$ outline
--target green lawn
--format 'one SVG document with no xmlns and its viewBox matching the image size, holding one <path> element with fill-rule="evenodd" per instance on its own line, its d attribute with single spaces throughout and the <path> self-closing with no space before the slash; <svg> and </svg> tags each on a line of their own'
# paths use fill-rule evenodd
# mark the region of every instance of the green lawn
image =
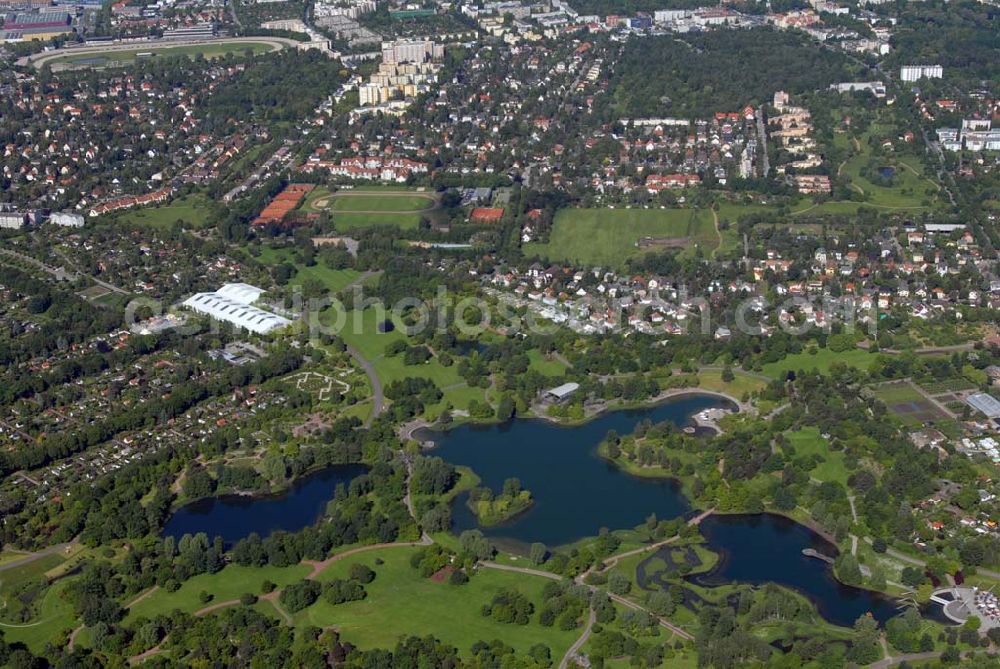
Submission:
<svg viewBox="0 0 1000 669">
<path fill-rule="evenodd" d="M 0 631 L 7 643 L 22 642 L 32 651 L 41 652 L 48 641 L 56 642 L 58 637 L 65 635 L 77 625 L 71 606 L 63 597 L 63 591 L 70 581 L 62 580 L 48 588 L 42 597 L 38 616 L 31 622 L 24 624 L 17 624 L 0 622 Z"/>
<path fill-rule="evenodd" d="M 122 213 L 110 215 L 115 219 L 124 223 L 157 227 L 167 227 L 179 220 L 185 227 L 199 229 L 205 227 L 209 219 L 212 210 L 216 205 L 203 195 L 193 194 L 160 206 L 133 209 Z"/>
<path fill-rule="evenodd" d="M 734 379 L 730 382 L 722 381 L 722 372 L 718 370 L 698 370 L 697 375 L 699 382 L 698 388 L 724 393 L 739 399 L 745 394 L 761 390 L 768 384 L 763 380 L 746 374 L 737 369 L 733 369 Z"/>
<path fill-rule="evenodd" d="M 337 212 L 333 214 L 332 219 L 335 229 L 341 232 L 348 232 L 352 230 L 385 225 L 397 226 L 402 229 L 417 229 L 422 215 L 410 213 L 345 213 Z"/>
<path fill-rule="evenodd" d="M 897 383 L 889 383 L 880 385 L 874 388 L 873 392 L 878 399 L 887 404 L 903 402 L 917 402 L 923 399 L 920 393 L 908 382 L 901 382 Z"/>
<path fill-rule="evenodd" d="M 889 149 L 882 151 L 872 146 L 884 138 L 896 138 L 901 132 L 891 120 L 874 121 L 861 135 L 845 132 L 834 133 L 834 144 L 839 148 L 848 152 L 849 157 L 843 164 L 838 166 L 839 174 L 850 179 L 852 189 L 865 195 L 865 202 L 860 204 L 881 209 L 916 210 L 928 209 L 942 204 L 939 184 L 927 175 L 921 156 L 906 151 L 906 147 L 894 142 L 900 151 Z M 877 168 L 889 168 L 892 172 L 892 185 L 876 184 L 872 180 L 861 175 L 861 171 L 872 164 Z M 844 110 L 830 110 L 836 124 L 844 117 Z M 846 203 L 825 203 L 822 207 L 834 204 L 850 204 Z"/>
<path fill-rule="evenodd" d="M 3 565 L 13 561 L 24 559 L 26 555 L 22 553 L 13 552 L 4 550 L 0 550 L 0 565 Z"/>
<path fill-rule="evenodd" d="M 59 635 L 68 627 L 75 626 L 70 606 L 60 595 L 68 582 L 61 580 L 43 590 L 34 604 L 38 613 L 26 623 L 9 614 L 22 608 L 15 596 L 21 587 L 31 582 L 43 583 L 47 580 L 46 573 L 57 568 L 65 562 L 65 558 L 57 553 L 43 557 L 21 566 L 0 572 L 0 630 L 7 642 L 22 641 L 34 651 L 41 651 L 45 643 Z"/>
<path fill-rule="evenodd" d="M 486 389 L 469 387 L 457 373 L 457 363 L 445 368 L 434 356 L 426 363 L 418 365 L 406 365 L 402 355 L 385 356 L 386 347 L 394 341 L 407 339 L 401 323 L 397 322 L 395 329 L 389 332 L 379 332 L 378 325 L 380 318 L 376 308 L 370 308 L 361 313 L 354 311 L 347 313 L 340 335 L 347 343 L 355 347 L 363 357 L 372 363 L 379 378 L 385 387 L 393 381 L 411 377 L 429 378 L 445 393 L 443 402 L 427 409 L 428 417 L 436 417 L 448 402 L 458 409 L 467 409 L 472 398 L 483 402 Z"/>
<path fill-rule="evenodd" d="M 565 375 L 567 368 L 558 358 L 548 358 L 535 348 L 528 352 L 529 363 L 531 368 L 540 373 L 547 376 L 561 376 Z"/>
<path fill-rule="evenodd" d="M 547 580 L 543 578 L 482 568 L 466 585 L 456 586 L 422 577 L 409 565 L 409 558 L 418 548 L 391 548 L 358 554 L 334 563 L 320 575 L 321 580 L 347 577 L 351 564 L 363 563 L 376 571 L 376 579 L 366 586 L 367 596 L 364 600 L 334 606 L 321 599 L 314 605 L 295 615 L 296 625 L 335 626 L 344 637 L 362 648 L 392 648 L 401 635 L 433 635 L 445 643 L 455 645 L 466 657 L 474 643 L 481 640 L 501 639 L 521 653 L 526 653 L 534 644 L 543 643 L 550 647 L 553 658 L 560 658 L 579 635 L 579 630 L 561 631 L 554 627 L 546 628 L 537 623 L 537 612 L 541 603 L 541 592 Z M 480 610 L 502 588 L 516 588 L 535 604 L 536 612 L 529 624 L 523 626 L 498 624 L 481 615 Z M 376 558 L 383 560 L 385 564 L 375 565 Z"/>
<path fill-rule="evenodd" d="M 130 609 L 125 620 L 127 624 L 140 617 L 151 617 L 157 614 L 165 614 L 177 609 L 190 613 L 212 604 L 239 598 L 244 593 L 260 594 L 262 581 L 269 580 L 281 586 L 301 580 L 311 569 L 304 565 L 296 565 L 288 567 L 245 567 L 237 565 L 229 565 L 216 574 L 201 574 L 193 577 L 187 581 L 176 591 L 171 593 L 161 588 Z M 200 601 L 199 596 L 202 590 L 215 596 L 207 605 Z"/>
<path fill-rule="evenodd" d="M 863 190 L 868 197 L 866 204 L 880 208 L 895 209 L 927 209 L 923 203 L 924 199 L 937 200 L 937 195 L 929 196 L 925 192 L 930 188 L 937 192 L 937 186 L 923 175 L 923 164 L 917 156 L 890 156 L 880 161 L 893 170 L 894 186 L 888 187 L 875 185 L 860 175 L 860 171 L 871 159 L 868 155 L 860 154 L 847 161 L 842 172 L 851 177 L 852 183 Z"/>
<path fill-rule="evenodd" d="M 4 617 L 3 613 L 13 605 L 7 600 L 17 588 L 30 581 L 46 578 L 46 573 L 62 564 L 66 559 L 57 553 L 39 558 L 23 565 L 0 572 L 0 618 Z"/>
<path fill-rule="evenodd" d="M 557 213 L 548 243 L 526 243 L 524 250 L 526 254 L 544 257 L 554 261 L 621 267 L 629 257 L 649 251 L 668 248 L 692 249 L 700 245 L 708 255 L 718 244 L 711 212 L 686 209 L 564 209 Z M 669 241 L 670 245 L 657 245 L 641 248 L 636 243 L 644 236 Z"/>
<path fill-rule="evenodd" d="M 428 196 L 415 194 L 411 195 L 399 195 L 381 194 L 374 192 L 361 191 L 337 196 L 331 199 L 329 209 L 335 212 L 347 213 L 352 212 L 361 212 L 408 213 L 433 208 L 434 204 L 432 199 Z"/>
<path fill-rule="evenodd" d="M 290 249 L 275 248 L 262 246 L 260 255 L 256 260 L 267 265 L 276 265 L 286 261 L 295 266 L 297 273 L 289 282 L 290 285 L 299 286 L 308 279 L 314 279 L 321 282 L 333 294 L 337 293 L 361 276 L 361 272 L 351 269 L 336 270 L 328 267 L 319 260 L 312 266 L 306 266 L 295 262 L 294 255 Z"/>
<path fill-rule="evenodd" d="M 840 451 L 831 451 L 827 440 L 823 438 L 818 427 L 807 427 L 799 430 L 785 433 L 785 437 L 794 448 L 796 457 L 812 455 L 818 455 L 824 460 L 810 472 L 811 476 L 823 482 L 832 481 L 840 483 L 846 486 L 848 475 L 844 462 L 844 453 Z"/>
<path fill-rule="evenodd" d="M 938 407 L 928 400 L 909 382 L 882 384 L 871 389 L 876 398 L 883 402 L 892 414 L 898 418 L 907 428 L 919 427 L 928 422 L 949 422 L 948 416 L 943 413 Z"/>
<path fill-rule="evenodd" d="M 854 349 L 843 352 L 835 352 L 827 348 L 820 349 L 814 354 L 807 352 L 790 355 L 779 361 L 763 365 L 763 373 L 774 378 L 784 378 L 789 371 L 810 370 L 817 370 L 823 373 L 828 373 L 832 364 L 839 362 L 855 368 L 866 370 L 875 359 L 877 354 L 860 349 Z"/>
<path fill-rule="evenodd" d="M 49 65 L 64 64 L 77 66 L 110 67 L 132 64 L 139 54 L 152 54 L 152 58 L 162 57 L 183 56 L 193 57 L 200 55 L 210 59 L 232 54 L 241 55 L 249 51 L 254 55 L 275 50 L 271 45 L 261 42 L 229 43 L 222 42 L 193 45 L 163 46 L 147 46 L 139 48 L 102 53 L 85 53 L 66 55 L 46 61 Z"/>
</svg>

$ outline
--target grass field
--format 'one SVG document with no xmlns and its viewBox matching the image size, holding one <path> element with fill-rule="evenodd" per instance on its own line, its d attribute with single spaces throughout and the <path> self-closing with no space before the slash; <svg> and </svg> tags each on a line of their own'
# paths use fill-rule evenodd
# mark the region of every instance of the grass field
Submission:
<svg viewBox="0 0 1000 669">
<path fill-rule="evenodd" d="M 134 63 L 139 54 L 152 54 L 152 58 L 160 57 L 185 56 L 193 58 L 199 55 L 210 59 L 232 54 L 242 55 L 249 51 L 253 55 L 275 50 L 270 44 L 260 42 L 226 43 L 222 42 L 193 45 L 163 46 L 146 46 L 138 48 L 101 53 L 84 53 L 63 55 L 46 61 L 49 65 L 88 66 L 101 68 L 106 67 L 118 67 Z"/>
<path fill-rule="evenodd" d="M 533 349 L 528 352 L 529 364 L 531 368 L 546 376 L 562 376 L 567 372 L 567 367 L 559 360 L 555 358 L 546 358 L 538 349 Z"/>
<path fill-rule="evenodd" d="M 794 448 L 796 457 L 815 455 L 819 456 L 824 460 L 810 472 L 811 476 L 823 482 L 832 481 L 840 483 L 846 486 L 848 475 L 844 462 L 844 453 L 840 451 L 830 451 L 829 443 L 821 434 L 819 428 L 813 427 L 807 427 L 796 431 L 785 433 L 785 437 Z"/>
<path fill-rule="evenodd" d="M 790 355 L 779 361 L 763 365 L 763 374 L 775 378 L 784 378 L 789 371 L 810 370 L 817 370 L 823 373 L 829 373 L 830 367 L 837 362 L 856 368 L 866 370 L 878 355 L 861 349 L 854 349 L 843 352 L 835 352 L 827 348 L 820 349 L 814 354 L 807 352 Z"/>
<path fill-rule="evenodd" d="M 416 228 L 422 215 L 427 215 L 435 209 L 437 204 L 433 194 L 394 188 L 371 187 L 339 191 L 333 194 L 326 188 L 316 188 L 308 197 L 302 208 L 308 212 L 329 211 L 336 228 L 341 231 L 378 225 L 395 225 L 405 229 Z"/>
<path fill-rule="evenodd" d="M 337 293 L 361 276 L 361 272 L 351 269 L 336 270 L 328 267 L 318 260 L 316 264 L 310 267 L 295 262 L 294 253 L 288 249 L 278 249 L 262 246 L 260 255 L 256 260 L 267 265 L 277 265 L 283 262 L 287 262 L 295 266 L 297 273 L 288 283 L 293 286 L 301 286 L 304 281 L 311 279 L 319 281 L 333 294 Z"/>
<path fill-rule="evenodd" d="M 7 614 L 13 610 L 20 610 L 21 606 L 15 599 L 16 592 L 23 586 L 31 582 L 45 583 L 47 573 L 57 568 L 65 562 L 65 558 L 58 554 L 52 554 L 33 561 L 25 565 L 0 572 L 0 630 L 7 642 L 23 642 L 32 650 L 41 651 L 45 643 L 61 634 L 65 629 L 74 625 L 73 615 L 69 604 L 63 599 L 61 594 L 66 585 L 67 581 L 59 581 L 45 589 L 34 604 L 37 612 L 29 621 L 23 623 Z"/>
<path fill-rule="evenodd" d="M 0 631 L 7 643 L 21 642 L 34 652 L 41 652 L 47 642 L 55 641 L 77 625 L 71 605 L 63 598 L 63 592 L 69 581 L 59 581 L 47 589 L 42 598 L 39 608 L 39 615 L 29 623 L 19 625 L 10 623 L 0 622 Z"/>
<path fill-rule="evenodd" d="M 436 417 L 444 407 L 444 403 L 451 403 L 456 409 L 467 409 L 472 398 L 484 402 L 486 389 L 470 388 L 458 374 L 456 364 L 446 368 L 435 356 L 422 365 L 405 365 L 402 355 L 385 356 L 386 347 L 394 341 L 407 339 L 401 323 L 395 322 L 396 328 L 389 332 L 379 332 L 379 314 L 376 309 L 370 308 L 361 313 L 354 311 L 348 313 L 340 335 L 347 343 L 355 347 L 363 357 L 372 363 L 381 382 L 386 386 L 393 381 L 409 377 L 430 379 L 445 393 L 441 404 L 426 408 L 428 417 Z"/>
<path fill-rule="evenodd" d="M 296 565 L 288 567 L 245 567 L 237 565 L 229 565 L 216 574 L 200 574 L 184 582 L 180 589 L 172 593 L 160 588 L 130 609 L 125 620 L 127 624 L 140 617 L 149 617 L 161 613 L 165 614 L 177 609 L 190 613 L 205 607 L 198 596 L 203 591 L 213 594 L 213 599 L 209 604 L 237 599 L 244 593 L 260 594 L 263 581 L 268 580 L 281 586 L 301 580 L 311 569 L 304 565 Z"/>
<path fill-rule="evenodd" d="M 700 245 L 707 255 L 718 246 L 711 212 L 679 209 L 564 209 L 557 213 L 548 243 L 530 243 L 525 245 L 525 254 L 542 256 L 554 261 L 564 261 L 595 265 L 621 267 L 629 257 L 657 249 L 676 248 L 691 250 Z M 663 244 L 641 248 L 636 242 L 645 237 L 659 239 Z"/>
<path fill-rule="evenodd" d="M 847 161 L 843 169 L 844 174 L 850 176 L 853 185 L 862 189 L 867 197 L 866 205 L 889 209 L 927 209 L 924 200 L 936 201 L 937 195 L 929 196 L 925 193 L 929 189 L 937 190 L 937 186 L 923 175 L 923 165 L 917 156 L 893 156 L 882 160 L 886 167 L 893 170 L 894 185 L 890 187 L 878 186 L 860 175 L 860 170 L 872 158 L 864 152 Z"/>
<path fill-rule="evenodd" d="M 23 559 L 27 556 L 22 553 L 8 551 L 4 550 L 0 550 L 0 566 L 18 560 Z"/>
<path fill-rule="evenodd" d="M 334 606 L 321 599 L 314 605 L 295 615 L 296 625 L 334 626 L 348 639 L 362 648 L 392 648 L 399 637 L 409 635 L 433 635 L 445 643 L 455 645 L 466 657 L 475 641 L 500 639 L 524 654 L 535 644 L 542 643 L 550 647 L 553 658 L 560 658 L 579 635 L 580 630 L 562 631 L 554 627 L 543 627 L 537 623 L 537 611 L 541 603 L 541 592 L 547 580 L 543 578 L 482 568 L 466 585 L 456 586 L 422 577 L 408 564 L 415 548 L 391 548 L 358 554 L 334 563 L 319 576 L 321 580 L 347 577 L 351 564 L 362 563 L 377 571 L 375 581 L 365 586 L 368 596 L 363 600 Z M 493 622 L 479 613 L 481 606 L 489 602 L 496 592 L 504 588 L 516 588 L 535 604 L 536 613 L 528 625 L 506 625 Z M 374 564 L 376 557 L 385 562 L 381 565 Z"/>
<path fill-rule="evenodd" d="M 870 142 L 898 134 L 894 124 L 875 122 L 863 133 L 855 137 L 843 132 L 834 134 L 834 143 L 839 149 L 850 151 L 850 157 L 838 168 L 841 175 L 850 178 L 853 189 L 865 195 L 865 205 L 888 209 L 926 209 L 939 203 L 938 193 L 940 186 L 925 174 L 923 162 L 918 155 L 888 151 L 883 155 L 876 156 Z M 861 175 L 861 170 L 874 161 L 891 171 L 892 185 L 877 184 Z M 842 110 L 833 110 L 836 123 L 843 117 Z"/>
<path fill-rule="evenodd" d="M 46 578 L 46 572 L 61 565 L 65 560 L 61 555 L 51 554 L 32 561 L 26 564 L 0 572 L 0 618 L 6 618 L 5 614 L 14 607 L 14 602 L 10 600 L 13 592 L 27 582 Z"/>
<path fill-rule="evenodd" d="M 886 405 L 890 412 L 899 419 L 906 427 L 918 427 L 927 422 L 946 421 L 950 419 L 940 409 L 928 400 L 909 382 L 898 382 L 879 385 L 872 389 L 873 394 Z"/>
<path fill-rule="evenodd" d="M 717 370 L 700 370 L 696 373 L 699 380 L 698 388 L 724 393 L 740 399 L 744 394 L 761 390 L 768 384 L 763 380 L 746 374 L 737 369 L 733 369 L 734 375 L 733 381 L 727 382 L 722 380 L 722 372 Z"/>
<path fill-rule="evenodd" d="M 185 227 L 199 229 L 204 227 L 207 223 L 212 210 L 216 205 L 203 196 L 195 194 L 181 198 L 162 206 L 155 207 L 139 208 L 112 215 L 119 221 L 124 223 L 165 228 L 180 220 Z"/>
</svg>

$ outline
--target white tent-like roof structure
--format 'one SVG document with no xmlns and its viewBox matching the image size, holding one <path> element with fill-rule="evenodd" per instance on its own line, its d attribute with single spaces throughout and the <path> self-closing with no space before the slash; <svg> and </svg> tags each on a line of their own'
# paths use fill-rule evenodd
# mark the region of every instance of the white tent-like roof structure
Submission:
<svg viewBox="0 0 1000 669">
<path fill-rule="evenodd" d="M 260 288 L 244 283 L 227 283 L 216 290 L 215 294 L 233 301 L 248 305 L 252 304 L 258 300 L 266 291 Z"/>
<path fill-rule="evenodd" d="M 236 326 L 258 334 L 264 334 L 290 325 L 292 321 L 251 305 L 255 301 L 266 291 L 247 284 L 235 283 L 224 285 L 214 292 L 198 293 L 184 301 L 183 305 L 197 312 L 217 320 L 230 323 Z"/>
</svg>

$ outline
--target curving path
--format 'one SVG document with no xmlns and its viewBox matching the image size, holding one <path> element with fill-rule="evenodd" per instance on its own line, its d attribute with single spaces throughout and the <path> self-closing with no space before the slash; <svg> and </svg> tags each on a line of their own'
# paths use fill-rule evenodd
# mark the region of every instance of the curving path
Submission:
<svg viewBox="0 0 1000 669">
<path fill-rule="evenodd" d="M 372 363 L 368 360 L 355 348 L 345 342 L 345 349 L 364 371 L 369 379 L 372 388 L 373 398 L 373 409 L 366 422 L 366 426 L 370 426 L 372 422 L 384 409 L 384 391 L 380 380 Z"/>
<path fill-rule="evenodd" d="M 576 657 L 579 651 L 584 645 L 591 635 L 592 629 L 596 621 L 596 614 L 593 608 L 590 608 L 588 618 L 582 634 L 567 651 L 563 657 L 559 665 L 559 669 L 566 669 L 571 661 Z"/>
<path fill-rule="evenodd" d="M 636 555 L 652 551 L 675 542 L 680 539 L 680 535 L 675 535 L 664 540 L 651 544 L 644 545 L 637 548 L 625 551 L 614 555 L 602 561 L 604 565 L 602 572 L 617 564 L 621 560 Z M 716 511 L 713 507 L 705 511 L 690 519 L 687 524 L 690 526 L 697 526 Z M 590 568 L 576 579 L 581 582 L 587 573 L 591 572 L 594 568 Z"/>
<path fill-rule="evenodd" d="M 384 394 L 381 382 L 372 363 L 363 356 L 360 351 L 345 341 L 345 349 L 365 372 L 371 385 L 373 396 L 373 409 L 366 422 L 366 426 L 370 426 L 372 422 L 384 409 Z M 370 278 L 381 274 L 381 270 L 370 270 L 365 272 L 344 287 L 342 291 L 350 290 L 362 284 Z"/>
<path fill-rule="evenodd" d="M 416 547 L 429 545 L 432 541 L 428 538 L 423 538 L 419 541 L 411 542 L 402 542 L 375 544 L 362 546 L 339 553 L 321 561 L 309 560 L 302 560 L 300 564 L 309 566 L 313 569 L 305 578 L 309 580 L 315 580 L 319 575 L 323 571 L 332 564 L 347 557 L 373 550 L 390 548 L 405 547 Z"/>
<path fill-rule="evenodd" d="M 154 585 L 124 606 L 127 610 L 131 608 L 160 589 L 160 586 Z M 86 629 L 86 625 L 79 625 L 69 636 L 69 640 L 65 647 L 72 653 L 77 638 L 84 629 Z M 134 664 L 133 660 L 140 658 L 136 661 L 140 662 L 146 658 L 147 653 L 155 655 L 152 651 L 154 650 L 158 653 L 161 645 L 163 645 L 163 641 L 158 644 L 155 649 L 151 648 L 144 653 L 129 658 L 129 663 Z"/>
<path fill-rule="evenodd" d="M 688 641 L 693 641 L 694 637 L 688 632 L 653 613 L 636 603 L 623 597 L 609 592 L 607 593 L 612 600 L 634 610 L 644 612 L 656 619 L 661 627 Z M 506 565 L 489 561 L 479 562 L 482 567 L 542 577 L 557 581 L 563 581 L 562 577 L 556 574 L 536 569 Z M 590 586 L 591 591 L 595 591 L 597 588 Z"/>
<path fill-rule="evenodd" d="M 162 647 L 168 638 L 166 636 L 157 645 L 137 655 L 128 658 L 128 664 L 133 665 L 142 664 L 145 660 L 158 654 L 163 651 Z"/>
<path fill-rule="evenodd" d="M 933 660 L 939 658 L 943 653 L 938 651 L 903 654 L 895 656 L 888 655 L 887 648 L 886 650 L 887 656 L 883 659 L 868 665 L 871 669 L 886 669 L 891 666 L 899 664 Z M 969 659 L 974 653 L 966 651 L 961 654 L 962 658 Z"/>
</svg>

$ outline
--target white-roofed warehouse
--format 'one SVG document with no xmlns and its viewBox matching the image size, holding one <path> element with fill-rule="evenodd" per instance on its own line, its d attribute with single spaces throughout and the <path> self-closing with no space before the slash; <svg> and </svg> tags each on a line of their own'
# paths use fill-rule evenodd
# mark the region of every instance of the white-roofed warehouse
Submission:
<svg viewBox="0 0 1000 669">
<path fill-rule="evenodd" d="M 240 303 L 250 305 L 257 301 L 266 291 L 260 288 L 244 283 L 227 283 L 216 290 L 215 294 L 232 300 Z"/>
<path fill-rule="evenodd" d="M 989 418 L 996 418 L 1000 417 L 1000 401 L 986 393 L 980 392 L 967 396 L 966 401 L 969 405 L 985 414 Z"/>
<path fill-rule="evenodd" d="M 195 311 L 220 321 L 226 322 L 255 333 L 264 334 L 290 325 L 292 321 L 251 305 L 265 291 L 247 284 L 226 284 L 215 292 L 197 293 L 184 301 L 183 305 Z"/>
</svg>

